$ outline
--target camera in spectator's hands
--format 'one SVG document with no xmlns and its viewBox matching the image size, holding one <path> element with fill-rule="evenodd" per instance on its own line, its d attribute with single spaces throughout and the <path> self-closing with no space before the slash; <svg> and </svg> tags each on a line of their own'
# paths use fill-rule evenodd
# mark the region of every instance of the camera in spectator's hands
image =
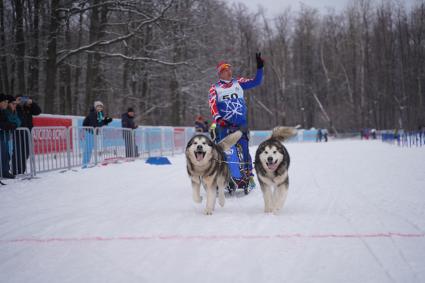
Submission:
<svg viewBox="0 0 425 283">
<path fill-rule="evenodd" d="M 26 96 L 21 96 L 19 102 L 19 103 L 22 107 L 23 105 L 27 104 L 27 103 L 30 99 L 30 97 Z"/>
</svg>

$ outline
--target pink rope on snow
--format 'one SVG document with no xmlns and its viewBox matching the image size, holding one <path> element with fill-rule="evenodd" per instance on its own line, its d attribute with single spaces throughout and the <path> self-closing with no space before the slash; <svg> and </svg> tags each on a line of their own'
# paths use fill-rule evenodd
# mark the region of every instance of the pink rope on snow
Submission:
<svg viewBox="0 0 425 283">
<path fill-rule="evenodd" d="M 262 235 L 162 235 L 140 236 L 129 236 L 107 237 L 98 236 L 92 237 L 76 237 L 64 238 L 60 237 L 46 238 L 27 238 L 5 239 L 0 239 L 0 243 L 43 243 L 66 242 L 86 242 L 127 241 L 144 241 L 148 240 L 171 241 L 205 240 L 209 241 L 218 240 L 278 240 L 295 238 L 314 239 L 357 238 L 425 238 L 425 233 L 411 233 L 389 232 L 383 232 L 381 233 L 345 234 L 337 234 L 333 233 L 327 234 L 302 234 L 298 233 L 290 234 Z"/>
</svg>

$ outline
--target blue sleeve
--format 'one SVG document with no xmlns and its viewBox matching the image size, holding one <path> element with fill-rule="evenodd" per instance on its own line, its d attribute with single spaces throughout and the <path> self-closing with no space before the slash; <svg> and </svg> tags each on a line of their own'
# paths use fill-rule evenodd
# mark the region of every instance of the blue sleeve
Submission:
<svg viewBox="0 0 425 283">
<path fill-rule="evenodd" d="M 242 78 L 238 79 L 238 81 L 242 88 L 243 89 L 245 90 L 253 88 L 261 84 L 263 75 L 263 68 L 258 68 L 260 69 L 257 69 L 256 75 L 254 79 L 248 79 Z"/>
</svg>

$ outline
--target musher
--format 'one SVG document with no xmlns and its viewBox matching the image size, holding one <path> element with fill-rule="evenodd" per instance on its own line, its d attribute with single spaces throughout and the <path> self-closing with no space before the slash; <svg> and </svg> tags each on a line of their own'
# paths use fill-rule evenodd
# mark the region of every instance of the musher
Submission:
<svg viewBox="0 0 425 283">
<path fill-rule="evenodd" d="M 249 138 L 247 116 L 247 108 L 244 96 L 244 91 L 260 85 L 262 81 L 264 62 L 260 53 L 256 53 L 257 71 L 254 79 L 241 78 L 235 79 L 232 72 L 231 65 L 226 62 L 220 62 L 216 68 L 219 78 L 218 82 L 212 85 L 209 91 L 209 102 L 210 110 L 216 125 L 215 134 L 216 132 L 216 143 L 229 134 L 238 130 L 242 131 L 243 135 L 238 142 L 242 149 L 244 161 L 245 176 L 249 176 L 249 182 L 251 186 L 255 186 L 252 170 L 252 160 L 249 151 Z"/>
</svg>

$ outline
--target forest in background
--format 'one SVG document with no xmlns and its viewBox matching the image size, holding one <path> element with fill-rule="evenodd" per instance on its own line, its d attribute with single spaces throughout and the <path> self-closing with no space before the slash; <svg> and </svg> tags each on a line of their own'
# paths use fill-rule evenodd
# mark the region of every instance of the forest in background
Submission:
<svg viewBox="0 0 425 283">
<path fill-rule="evenodd" d="M 276 125 L 301 125 L 306 128 L 317 127 L 333 129 L 339 131 L 351 131 L 366 127 L 379 129 L 402 128 L 412 130 L 425 125 L 425 0 L 418 0 L 409 8 L 401 1 L 352 0 L 343 11 L 330 10 L 322 12 L 304 5 L 297 11 L 286 9 L 274 18 L 268 18 L 262 9 L 252 12 L 243 4 L 231 4 L 217 0 L 4 0 L 0 0 L 0 91 L 12 95 L 29 95 L 41 104 L 44 113 L 59 114 L 86 115 L 95 100 L 102 100 L 110 116 L 119 117 L 130 105 L 136 109 L 138 124 L 154 125 L 190 126 L 198 114 L 211 119 L 208 104 L 208 91 L 211 84 L 217 81 L 216 66 L 221 59 L 230 62 L 236 75 L 246 77 L 255 76 L 255 52 L 261 51 L 265 60 L 264 80 L 261 86 L 245 93 L 249 109 L 249 124 L 251 129 L 269 129 Z"/>
</svg>

